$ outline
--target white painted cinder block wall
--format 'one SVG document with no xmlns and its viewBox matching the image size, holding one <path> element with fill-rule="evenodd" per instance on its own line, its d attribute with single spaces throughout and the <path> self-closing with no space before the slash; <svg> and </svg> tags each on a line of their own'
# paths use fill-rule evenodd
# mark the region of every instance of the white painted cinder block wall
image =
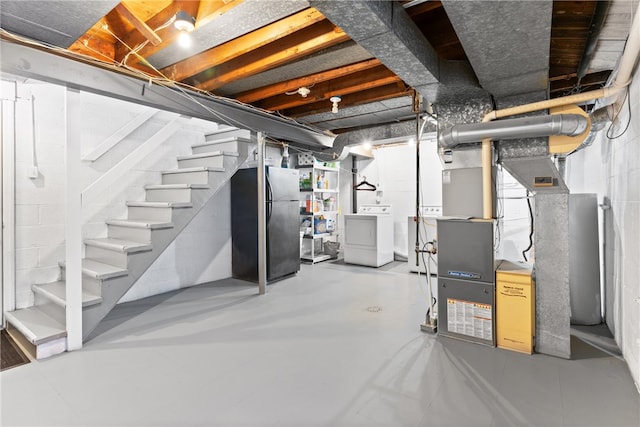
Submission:
<svg viewBox="0 0 640 427">
<path fill-rule="evenodd" d="M 415 216 L 416 184 L 415 145 L 389 145 L 374 149 L 375 157 L 369 160 L 358 160 L 359 175 L 356 182 L 366 177 L 367 181 L 376 185 L 381 192 L 358 191 L 358 205 L 379 203 L 392 205 L 394 220 L 394 248 L 396 253 L 406 257 L 408 253 L 408 216 Z M 505 198 L 500 200 L 496 214 L 501 217 L 501 232 L 497 239 L 497 257 L 517 261 L 523 261 L 522 252 L 529 244 L 530 219 L 526 199 L 526 191 L 507 171 L 502 172 L 502 196 Z M 420 146 L 421 164 L 420 168 L 421 190 L 421 204 L 428 206 L 442 206 L 442 166 L 438 153 L 435 139 L 425 137 Z M 527 255 L 530 261 L 533 254 L 532 249 Z"/>
<path fill-rule="evenodd" d="M 15 162 L 16 254 L 16 308 L 33 306 L 32 284 L 57 280 L 59 273 L 58 262 L 64 260 L 65 218 L 64 156 L 66 131 L 65 102 L 65 89 L 58 86 L 36 82 L 20 85 L 20 98 L 16 105 L 16 158 Z M 221 190 L 140 279 L 121 301 L 128 301 L 188 286 L 225 278 L 231 276 L 230 211 L 228 183 Z M 177 168 L 176 156 L 190 154 L 190 146 L 203 140 L 204 133 L 217 129 L 217 124 L 202 121 L 181 119 L 183 124 L 175 134 L 150 155 L 146 157 L 107 190 L 84 200 L 82 232 L 84 238 L 105 237 L 107 230 L 105 220 L 111 218 L 126 218 L 126 200 L 144 200 L 144 184 L 161 183 L 161 171 Z M 82 137 L 82 154 L 88 153 L 110 135 L 143 111 L 146 107 L 90 94 L 82 93 L 83 121 L 78 124 Z M 84 189 L 130 152 L 163 127 L 173 116 L 165 112 L 159 112 L 96 162 L 82 162 L 80 180 Z M 35 161 L 39 171 L 38 179 L 30 179 L 28 175 L 32 168 L 34 155 L 32 134 L 31 95 L 35 97 L 36 138 Z"/>
<path fill-rule="evenodd" d="M 600 210 L 601 228 L 604 232 L 605 307 L 607 324 L 612 331 L 637 385 L 640 385 L 640 261 L 640 187 L 640 95 L 640 72 L 636 69 L 634 80 L 629 88 L 630 114 L 628 103 L 624 104 L 617 123 L 612 129 L 604 128 L 591 146 L 569 157 L 567 163 L 567 178 L 572 193 L 597 193 L 599 204 L 605 202 L 611 209 Z M 614 137 L 622 133 L 628 123 L 628 130 L 617 139 L 608 139 L 607 132 Z"/>
</svg>

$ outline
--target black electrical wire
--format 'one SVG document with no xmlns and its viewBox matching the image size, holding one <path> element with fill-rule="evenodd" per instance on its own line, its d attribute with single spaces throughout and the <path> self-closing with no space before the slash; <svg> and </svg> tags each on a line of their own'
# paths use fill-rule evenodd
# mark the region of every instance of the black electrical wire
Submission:
<svg viewBox="0 0 640 427">
<path fill-rule="evenodd" d="M 529 212 L 530 220 L 529 246 L 524 250 L 522 252 L 523 257 L 525 261 L 528 261 L 526 254 L 532 247 L 533 245 L 534 223 L 533 213 L 531 203 L 529 196 L 529 192 L 527 189 L 526 198 Z"/>
<path fill-rule="evenodd" d="M 628 129 L 630 125 L 631 121 L 631 104 L 628 86 L 625 95 L 625 100 L 627 101 L 628 111 L 628 121 L 624 129 L 621 133 L 616 136 L 611 136 L 610 133 L 613 128 L 614 124 L 618 117 L 623 107 L 621 107 L 619 111 L 615 114 L 609 127 L 606 134 L 607 138 L 611 140 L 616 139 L 624 135 Z"/>
</svg>

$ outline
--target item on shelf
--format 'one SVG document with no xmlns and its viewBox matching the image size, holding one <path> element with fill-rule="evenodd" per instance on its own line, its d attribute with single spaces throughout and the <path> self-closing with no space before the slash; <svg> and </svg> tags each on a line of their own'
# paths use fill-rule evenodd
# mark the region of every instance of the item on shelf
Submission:
<svg viewBox="0 0 640 427">
<path fill-rule="evenodd" d="M 324 199 L 324 210 L 327 211 L 336 211 L 337 209 L 336 200 L 334 196 Z"/>
<path fill-rule="evenodd" d="M 311 154 L 307 153 L 302 153 L 298 154 L 298 165 L 301 166 L 306 166 L 313 165 L 314 163 L 314 158 Z"/>
<path fill-rule="evenodd" d="M 300 228 L 300 232 L 304 235 L 310 236 L 312 234 L 311 219 L 309 218 L 305 218 L 301 221 Z"/>
<path fill-rule="evenodd" d="M 311 177 L 309 173 L 305 172 L 300 175 L 300 189 L 303 190 L 311 190 L 312 188 Z"/>
<path fill-rule="evenodd" d="M 322 234 L 327 232 L 327 223 L 326 219 L 322 216 L 318 218 L 314 218 L 314 234 Z"/>
<path fill-rule="evenodd" d="M 305 204 L 305 213 L 310 213 L 314 210 L 312 210 L 312 206 L 313 200 L 311 195 L 307 195 L 306 197 Z"/>
<path fill-rule="evenodd" d="M 328 218 L 327 220 L 327 224 L 326 226 L 327 232 L 331 232 L 335 231 L 335 221 L 332 219 Z"/>
<path fill-rule="evenodd" d="M 332 260 L 337 258 L 337 256 L 338 250 L 340 245 L 339 242 L 330 241 L 326 241 L 325 243 L 324 241 L 324 252 L 325 254 L 330 256 Z"/>
<path fill-rule="evenodd" d="M 315 198 L 313 212 L 315 213 L 322 212 L 324 206 L 323 201 L 319 195 Z"/>
</svg>

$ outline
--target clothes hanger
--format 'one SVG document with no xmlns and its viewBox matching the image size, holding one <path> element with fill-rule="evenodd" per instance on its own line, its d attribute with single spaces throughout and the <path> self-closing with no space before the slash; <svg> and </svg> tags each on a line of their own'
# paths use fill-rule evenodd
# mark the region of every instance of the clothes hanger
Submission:
<svg viewBox="0 0 640 427">
<path fill-rule="evenodd" d="M 353 186 L 354 189 L 361 191 L 376 191 L 377 187 L 366 180 L 366 177 L 363 177 L 363 181 L 358 184 Z"/>
</svg>

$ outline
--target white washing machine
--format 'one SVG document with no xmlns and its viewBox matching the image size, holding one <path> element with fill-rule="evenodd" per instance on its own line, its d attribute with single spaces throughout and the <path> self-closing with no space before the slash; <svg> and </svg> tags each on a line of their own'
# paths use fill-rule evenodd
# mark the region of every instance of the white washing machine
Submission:
<svg viewBox="0 0 640 427">
<path fill-rule="evenodd" d="M 384 265 L 394 260 L 394 231 L 391 205 L 374 204 L 376 205 L 362 205 L 356 214 L 345 214 L 345 234 L 344 257 L 345 263 L 376 267 Z"/>
<path fill-rule="evenodd" d="M 442 216 L 442 206 L 421 206 L 420 246 L 426 249 L 429 245 L 426 244 L 437 239 L 437 218 Z M 416 242 L 416 225 L 415 216 L 408 216 L 408 258 L 409 268 L 411 272 L 415 272 L 426 273 L 426 267 L 422 260 L 422 255 L 416 264 L 415 246 Z M 437 254 L 432 254 L 430 258 L 425 252 L 424 261 L 429 260 L 429 271 L 431 275 L 437 275 Z"/>
</svg>

